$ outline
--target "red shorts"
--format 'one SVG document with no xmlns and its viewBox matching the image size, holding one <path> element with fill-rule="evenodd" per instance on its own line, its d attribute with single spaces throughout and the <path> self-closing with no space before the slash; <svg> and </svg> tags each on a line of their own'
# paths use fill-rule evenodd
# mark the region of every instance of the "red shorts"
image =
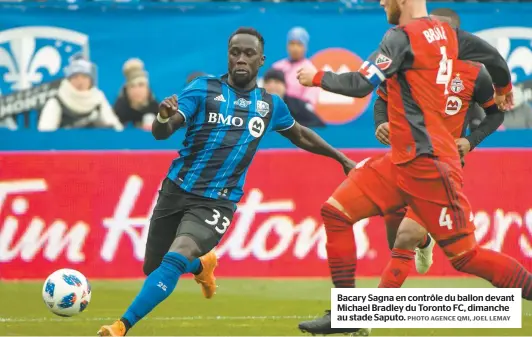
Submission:
<svg viewBox="0 0 532 337">
<path fill-rule="evenodd" d="M 414 221 L 420 225 L 426 228 L 426 227 L 420 217 L 414 212 L 410 206 L 409 205 L 406 209 L 406 214 L 403 216 L 410 219 Z"/>
<path fill-rule="evenodd" d="M 352 170 L 349 174 L 349 178 L 354 182 L 367 198 L 369 198 L 379 209 L 382 215 L 393 212 L 405 206 L 403 196 L 395 183 L 396 177 L 396 170 L 395 166 L 391 161 L 391 153 L 385 154 L 369 158 L 364 162 L 360 162 L 356 169 Z"/>
<path fill-rule="evenodd" d="M 429 233 L 437 240 L 473 233 L 475 229 L 470 204 L 462 189 L 463 184 L 461 163 L 459 158 L 433 158 L 426 156 L 421 156 L 408 163 L 396 166 L 397 187 L 401 190 L 405 201 L 412 210 L 405 215 L 414 220 L 426 228 Z"/>
<path fill-rule="evenodd" d="M 407 204 L 411 209 L 406 216 L 414 220 L 424 227 L 435 239 L 440 240 L 463 234 L 469 234 L 474 232 L 475 228 L 472 221 L 470 204 L 462 190 L 462 170 L 459 158 L 445 158 L 439 159 L 426 156 L 419 157 L 406 164 L 396 165 L 391 162 L 391 157 L 388 153 L 383 155 L 371 158 L 360 167 L 350 172 L 349 178 L 358 187 L 360 191 L 378 207 L 382 214 L 390 213 L 396 211 Z"/>
</svg>

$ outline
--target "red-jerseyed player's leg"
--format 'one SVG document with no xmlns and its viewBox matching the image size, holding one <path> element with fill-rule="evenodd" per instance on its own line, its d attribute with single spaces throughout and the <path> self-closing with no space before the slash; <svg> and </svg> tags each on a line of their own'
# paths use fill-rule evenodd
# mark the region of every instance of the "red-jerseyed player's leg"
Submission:
<svg viewBox="0 0 532 337">
<path fill-rule="evenodd" d="M 326 246 L 331 274 L 335 287 L 353 287 L 355 282 L 356 258 L 356 245 L 352 225 L 358 221 L 373 216 L 383 214 L 382 210 L 397 209 L 405 204 L 398 189 L 387 181 L 393 181 L 393 165 L 387 156 L 383 156 L 367 161 L 365 165 L 352 171 L 349 176 L 334 192 L 322 209 L 322 215 L 327 237 L 327 242 Z"/>
<path fill-rule="evenodd" d="M 327 237 L 327 241 L 326 248 L 331 275 L 333 283 L 336 288 L 351 288 L 355 286 L 355 274 L 357 261 L 356 252 L 356 244 L 353 232 L 353 224 L 360 220 L 379 214 L 379 210 L 375 204 L 365 196 L 351 179 L 347 178 L 337 189 L 321 209 L 321 213 Z"/>
<path fill-rule="evenodd" d="M 401 187 L 407 194 L 405 198 L 414 211 L 419 216 L 429 232 L 438 243 L 457 270 L 480 277 L 490 282 L 497 287 L 505 288 L 516 287 L 522 289 L 522 297 L 528 300 L 532 300 L 532 274 L 515 260 L 507 255 L 484 249 L 479 247 L 474 235 L 475 228 L 469 202 L 462 191 L 461 172 L 456 161 L 442 161 L 430 158 L 422 157 L 412 162 L 411 171 L 406 166 L 400 173 L 404 183 Z M 419 170 L 427 172 L 425 176 Z"/>
<path fill-rule="evenodd" d="M 406 208 L 402 208 L 396 211 L 386 214 L 383 217 L 385 224 L 389 249 L 392 250 L 394 247 L 395 242 L 400 225 L 406 213 Z"/>
<path fill-rule="evenodd" d="M 516 260 L 511 257 L 501 253 L 479 247 L 475 237 L 473 233 L 466 235 L 461 235 L 438 240 L 438 243 L 450 260 L 454 268 L 459 271 L 480 277 L 488 281 L 497 288 L 522 288 L 522 297 L 528 300 L 532 300 L 532 274 Z"/>
<path fill-rule="evenodd" d="M 391 258 L 381 274 L 381 281 L 379 285 L 380 288 L 400 288 L 408 276 L 412 267 L 413 261 L 415 254 L 415 249 L 426 235 L 426 231 L 420 224 L 421 221 L 408 206 L 406 212 L 398 228 L 392 250 Z M 390 220 L 390 217 L 385 216 L 385 219 Z M 389 225 L 387 221 L 387 228 L 394 225 Z M 397 220 L 392 217 L 391 220 Z"/>
<path fill-rule="evenodd" d="M 401 223 L 405 217 L 408 208 L 402 208 L 396 211 L 386 214 L 383 216 L 385 224 L 387 236 L 387 239 L 390 250 L 394 248 L 398 232 L 400 226 L 407 226 L 408 232 L 403 234 L 412 233 L 416 235 L 408 238 L 409 242 L 416 240 L 414 247 L 422 248 L 426 247 L 430 240 L 429 236 L 423 226 L 419 224 L 419 221 L 409 221 L 404 224 Z M 410 249 L 410 246 L 404 247 L 406 245 L 402 242 L 397 248 Z M 414 233 L 411 231 L 415 231 Z"/>
<path fill-rule="evenodd" d="M 412 264 L 415 254 L 414 250 L 408 249 L 393 248 L 392 251 L 391 258 L 382 273 L 381 280 L 378 287 L 381 288 L 400 288 L 408 276 L 410 271 L 412 267 Z"/>
</svg>

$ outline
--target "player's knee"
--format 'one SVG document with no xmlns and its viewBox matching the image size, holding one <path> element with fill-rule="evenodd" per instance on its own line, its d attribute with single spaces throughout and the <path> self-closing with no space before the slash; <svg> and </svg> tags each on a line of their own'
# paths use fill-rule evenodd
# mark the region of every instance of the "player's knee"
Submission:
<svg viewBox="0 0 532 337">
<path fill-rule="evenodd" d="M 333 197 L 332 196 L 328 198 L 328 199 L 324 204 L 321 209 L 321 213 L 323 217 L 324 215 L 324 209 L 327 214 L 327 210 L 332 211 L 336 213 L 341 213 L 344 217 L 349 218 L 350 218 L 350 216 L 347 211 L 341 203 Z"/>
<path fill-rule="evenodd" d="M 475 237 L 474 232 L 469 234 L 462 234 L 450 238 L 442 239 L 437 240 L 440 247 L 446 256 L 451 262 L 456 269 L 460 268 L 463 262 L 468 260 L 475 255 L 478 250 L 478 244 Z"/>
<path fill-rule="evenodd" d="M 191 261 L 202 256 L 201 250 L 196 241 L 187 235 L 178 235 L 170 247 L 170 251 L 173 252 L 178 253 L 185 257 Z"/>
<path fill-rule="evenodd" d="M 322 205 L 321 211 L 321 215 L 323 219 L 326 233 L 347 230 L 351 230 L 352 226 L 352 223 L 348 216 L 344 214 L 341 210 L 327 202 Z"/>
<path fill-rule="evenodd" d="M 425 233 L 418 228 L 413 226 L 400 226 L 399 230 L 398 230 L 394 245 L 394 248 L 409 250 L 413 250 L 417 247 L 419 243 L 423 238 Z"/>
<path fill-rule="evenodd" d="M 468 265 L 471 260 L 477 255 L 478 251 L 478 246 L 475 247 L 467 251 L 462 252 L 461 254 L 452 256 L 453 257 L 449 256 L 448 257 L 452 265 L 457 271 L 461 271 L 464 272 L 468 269 Z"/>
</svg>

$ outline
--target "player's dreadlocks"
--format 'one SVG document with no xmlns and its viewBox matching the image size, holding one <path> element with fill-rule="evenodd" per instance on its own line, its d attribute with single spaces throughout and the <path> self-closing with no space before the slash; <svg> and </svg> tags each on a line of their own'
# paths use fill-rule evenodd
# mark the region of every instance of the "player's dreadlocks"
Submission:
<svg viewBox="0 0 532 337">
<path fill-rule="evenodd" d="M 434 10 L 429 14 L 433 15 L 448 18 L 451 20 L 450 24 L 456 28 L 460 28 L 460 18 L 458 14 L 453 10 L 449 8 L 439 8 Z"/>
<path fill-rule="evenodd" d="M 231 34 L 230 38 L 229 39 L 229 43 L 235 35 L 244 34 L 246 34 L 254 36 L 258 39 L 263 50 L 264 50 L 265 41 L 263 37 L 256 29 L 249 27 L 241 27 Z"/>
</svg>

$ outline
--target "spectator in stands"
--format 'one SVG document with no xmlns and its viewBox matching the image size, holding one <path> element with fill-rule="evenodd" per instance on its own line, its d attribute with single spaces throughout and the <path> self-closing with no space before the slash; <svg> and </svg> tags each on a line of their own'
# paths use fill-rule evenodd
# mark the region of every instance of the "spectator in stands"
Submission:
<svg viewBox="0 0 532 337">
<path fill-rule="evenodd" d="M 294 97 L 287 95 L 285 76 L 282 71 L 275 69 L 269 69 L 264 76 L 264 84 L 263 86 L 266 91 L 271 94 L 276 94 L 284 100 L 295 120 L 300 124 L 307 127 L 324 127 L 325 125 L 321 120 L 314 112 L 311 104 Z"/>
<path fill-rule="evenodd" d="M 79 56 L 73 58 L 64 71 L 66 79 L 62 80 L 56 96 L 49 99 L 46 103 L 42 110 L 39 118 L 38 127 L 39 131 L 52 131 L 62 128 L 80 128 L 103 127 L 113 128 L 121 131 L 123 127 L 111 107 L 103 92 L 94 86 L 94 81 L 95 75 L 94 66 L 91 62 Z"/>
<path fill-rule="evenodd" d="M 288 58 L 279 61 L 273 64 L 273 68 L 283 71 L 286 81 L 287 94 L 291 97 L 299 99 L 314 105 L 317 103 L 319 95 L 320 88 L 314 87 L 305 87 L 300 84 L 297 79 L 297 71 L 304 67 L 315 67 L 310 60 L 306 58 L 309 40 L 309 34 L 303 27 L 294 27 L 289 31 L 287 41 Z"/>
<path fill-rule="evenodd" d="M 114 105 L 114 110 L 118 116 L 121 123 L 125 125 L 131 125 L 138 128 L 151 129 L 152 122 L 155 118 L 158 111 L 158 103 L 149 86 L 148 75 L 144 68 L 144 63 L 139 59 L 134 58 L 126 61 L 123 67 L 123 72 L 126 82 L 122 88 L 121 92 Z"/>
</svg>

